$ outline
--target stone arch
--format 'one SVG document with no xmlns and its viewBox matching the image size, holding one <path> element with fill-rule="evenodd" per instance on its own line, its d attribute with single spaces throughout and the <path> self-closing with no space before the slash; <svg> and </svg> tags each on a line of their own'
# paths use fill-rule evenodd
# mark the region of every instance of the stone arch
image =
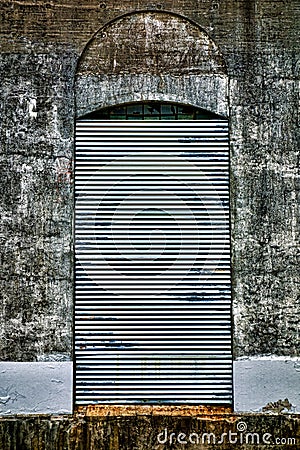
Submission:
<svg viewBox="0 0 300 450">
<path fill-rule="evenodd" d="M 176 102 L 200 107 L 227 117 L 227 86 L 228 82 L 226 64 L 219 49 L 205 31 L 192 21 L 173 13 L 161 11 L 142 11 L 121 16 L 107 24 L 97 32 L 87 45 L 79 61 L 76 76 L 76 107 L 77 117 L 87 114 L 97 109 L 122 103 L 148 100 Z"/>
</svg>

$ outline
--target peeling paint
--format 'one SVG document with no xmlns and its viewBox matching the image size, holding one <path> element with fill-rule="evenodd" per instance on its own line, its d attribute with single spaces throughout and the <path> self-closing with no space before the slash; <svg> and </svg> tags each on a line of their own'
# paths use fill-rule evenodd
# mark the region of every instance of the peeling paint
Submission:
<svg viewBox="0 0 300 450">
<path fill-rule="evenodd" d="M 32 118 L 37 118 L 36 103 L 36 99 L 30 99 L 28 107 L 29 112 L 29 116 Z"/>
<path fill-rule="evenodd" d="M 279 399 L 278 401 L 274 402 L 270 402 L 262 408 L 262 411 L 265 412 L 279 413 L 286 412 L 293 412 L 295 409 L 295 405 L 294 407 L 287 398 L 283 400 Z"/>
</svg>

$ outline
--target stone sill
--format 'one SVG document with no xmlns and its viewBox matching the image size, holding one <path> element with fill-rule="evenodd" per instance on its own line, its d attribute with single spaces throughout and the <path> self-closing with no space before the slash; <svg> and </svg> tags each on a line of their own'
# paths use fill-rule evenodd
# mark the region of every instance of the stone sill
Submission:
<svg viewBox="0 0 300 450">
<path fill-rule="evenodd" d="M 86 406 L 80 406 L 75 409 L 75 414 L 82 414 L 89 417 L 98 416 L 133 416 L 140 415 L 163 416 L 203 416 L 216 417 L 218 416 L 232 414 L 233 412 L 232 407 L 215 406 L 211 407 L 207 406 L 175 405 L 177 406 L 163 405 L 90 405 Z"/>
</svg>

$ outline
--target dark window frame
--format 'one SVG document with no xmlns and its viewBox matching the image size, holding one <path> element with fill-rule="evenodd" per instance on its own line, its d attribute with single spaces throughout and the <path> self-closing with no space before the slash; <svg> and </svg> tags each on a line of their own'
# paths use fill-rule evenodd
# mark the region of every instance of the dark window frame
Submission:
<svg viewBox="0 0 300 450">
<path fill-rule="evenodd" d="M 125 103 L 97 110 L 80 118 L 82 120 L 109 120 L 113 121 L 126 120 L 132 121 L 133 120 L 182 120 L 186 121 L 191 120 L 206 120 L 221 119 L 223 117 L 201 108 L 189 105 L 177 103 L 152 101 L 146 101 L 144 102 L 139 102 Z"/>
</svg>

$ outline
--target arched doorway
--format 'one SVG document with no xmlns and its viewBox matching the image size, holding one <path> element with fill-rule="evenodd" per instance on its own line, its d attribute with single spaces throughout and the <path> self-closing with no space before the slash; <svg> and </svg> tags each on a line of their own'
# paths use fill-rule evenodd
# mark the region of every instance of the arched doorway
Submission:
<svg viewBox="0 0 300 450">
<path fill-rule="evenodd" d="M 84 51 L 77 68 L 76 89 L 77 114 L 76 129 L 76 291 L 75 296 L 76 404 L 99 404 L 152 403 L 231 405 L 232 399 L 231 322 L 229 225 L 228 118 L 226 66 L 219 50 L 206 33 L 194 23 L 178 15 L 162 11 L 146 11 L 123 16 L 111 22 L 97 32 Z"/>
<path fill-rule="evenodd" d="M 97 111 L 77 121 L 76 146 L 76 351 L 77 360 L 76 387 L 78 404 L 105 403 L 156 403 L 231 404 L 230 268 L 228 165 L 228 124 L 226 119 L 190 105 L 146 102 L 122 105 Z"/>
</svg>

